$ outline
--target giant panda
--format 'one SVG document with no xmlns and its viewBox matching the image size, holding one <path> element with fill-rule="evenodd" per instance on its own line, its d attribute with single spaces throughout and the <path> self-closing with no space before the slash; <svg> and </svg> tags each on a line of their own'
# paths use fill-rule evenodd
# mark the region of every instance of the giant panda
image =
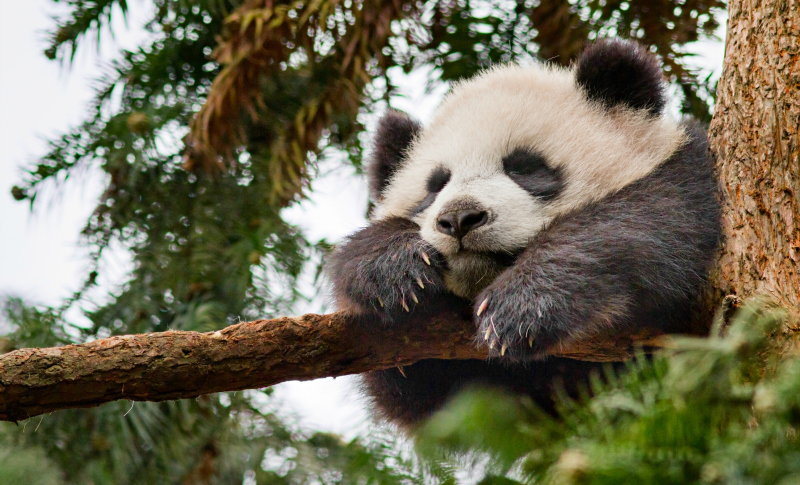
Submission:
<svg viewBox="0 0 800 485">
<path fill-rule="evenodd" d="M 369 225 L 346 239 L 330 257 L 328 273 L 339 309 L 371 318 L 374 324 L 364 331 L 379 332 L 388 326 L 412 325 L 433 309 L 470 304 L 476 344 L 490 348 L 490 360 L 424 360 L 404 368 L 367 373 L 363 384 L 381 417 L 410 430 L 465 386 L 480 383 L 527 395 L 550 411 L 558 384 L 573 393 L 600 364 L 548 357 L 548 352 L 572 341 L 645 327 L 671 332 L 683 332 L 720 238 L 720 213 L 715 178 L 703 128 L 691 120 L 678 121 L 665 114 L 666 95 L 662 71 L 656 58 L 635 42 L 610 39 L 591 44 L 569 69 L 541 64 L 496 66 L 453 86 L 426 127 L 400 112 L 390 111 L 380 120 L 368 169 L 370 196 L 375 205 Z"/>
</svg>

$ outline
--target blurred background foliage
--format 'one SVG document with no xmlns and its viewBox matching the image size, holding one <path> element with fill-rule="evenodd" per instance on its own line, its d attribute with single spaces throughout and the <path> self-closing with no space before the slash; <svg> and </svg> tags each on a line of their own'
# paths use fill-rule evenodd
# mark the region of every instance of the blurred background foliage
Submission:
<svg viewBox="0 0 800 485">
<path fill-rule="evenodd" d="M 417 451 L 431 461 L 460 459 L 463 466 L 472 467 L 481 484 L 692 484 L 800 484 L 800 359 L 785 350 L 797 344 L 797 337 L 782 334 L 787 314 L 762 301 L 753 301 L 738 311 L 730 327 L 723 328 L 720 318 L 709 338 L 683 337 L 673 339 L 668 350 L 634 359 L 620 372 L 608 368 L 605 377 L 592 382 L 592 398 L 576 401 L 561 397 L 557 416 L 547 415 L 529 401 L 480 388 L 464 392 L 428 421 L 417 437 Z"/>
<path fill-rule="evenodd" d="M 90 166 L 105 172 L 106 189 L 81 234 L 92 256 L 80 291 L 58 308 L 44 308 L 11 297 L 4 304 L 5 317 L 13 327 L 0 341 L 0 351 L 77 342 L 114 335 L 175 329 L 209 331 L 236 321 L 288 314 L 297 303 L 316 296 L 297 290 L 300 276 L 313 274 L 329 243 L 312 241 L 281 217 L 281 211 L 308 195 L 322 158 L 333 153 L 359 169 L 367 142 L 365 119 L 388 104 L 398 89 L 391 72 L 431 68 L 430 86 L 456 81 L 496 62 L 542 60 L 567 66 L 587 42 L 604 35 L 637 38 L 662 59 L 669 80 L 682 98 L 680 111 L 708 121 L 714 102 L 708 73 L 690 67 L 688 45 L 713 35 L 725 5 L 719 0 L 434 1 L 320 0 L 289 2 L 258 0 L 142 0 L 152 6 L 147 43 L 121 52 L 96 82 L 96 94 L 83 124 L 49 142 L 49 153 L 27 169 L 11 194 L 32 204 Z M 251 391 L 169 403 L 113 403 L 91 410 L 73 410 L 0 427 L 0 483 L 24 483 L 13 477 L 36 475 L 42 483 L 401 483 L 455 480 L 452 467 L 421 464 L 401 454 L 393 441 L 377 435 L 348 443 L 330 435 L 293 430 L 271 413 L 269 391 Z M 70 13 L 55 19 L 45 56 L 68 65 L 79 48 L 111 27 L 111 18 L 127 13 L 127 0 L 52 0 L 68 7 Z M 103 254 L 115 243 L 131 251 L 134 266 L 126 281 L 98 303 L 88 295 L 97 291 Z M 90 325 L 67 322 L 64 312 L 80 307 Z"/>
</svg>

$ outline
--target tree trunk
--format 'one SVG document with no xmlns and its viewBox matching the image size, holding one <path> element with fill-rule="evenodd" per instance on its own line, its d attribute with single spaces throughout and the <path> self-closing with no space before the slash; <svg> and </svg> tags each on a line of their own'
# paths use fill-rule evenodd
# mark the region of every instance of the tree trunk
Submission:
<svg viewBox="0 0 800 485">
<path fill-rule="evenodd" d="M 712 289 L 705 302 L 705 306 L 717 305 L 726 294 L 741 298 L 763 294 L 790 311 L 793 330 L 797 330 L 800 311 L 800 138 L 800 0 L 730 0 L 724 69 L 718 85 L 716 109 L 709 131 L 710 148 L 715 154 L 723 200 L 723 241 L 718 263 L 711 276 Z"/>
</svg>

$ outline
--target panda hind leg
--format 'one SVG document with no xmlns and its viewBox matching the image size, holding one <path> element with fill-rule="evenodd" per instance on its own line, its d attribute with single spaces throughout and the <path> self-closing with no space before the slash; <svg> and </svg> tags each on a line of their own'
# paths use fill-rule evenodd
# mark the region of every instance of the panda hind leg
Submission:
<svg viewBox="0 0 800 485">
<path fill-rule="evenodd" d="M 590 375 L 595 372 L 600 375 L 604 364 L 560 358 L 551 358 L 546 360 L 520 364 L 512 364 L 496 361 L 470 360 L 423 360 L 407 366 L 366 373 L 362 379 L 363 390 L 371 398 L 374 410 L 379 417 L 398 425 L 405 430 L 411 430 L 442 407 L 461 390 L 473 385 L 492 387 L 514 394 L 529 396 L 540 408 L 555 416 L 555 398 L 559 387 L 564 389 L 570 397 L 578 397 L 583 389 L 588 389 Z"/>
</svg>

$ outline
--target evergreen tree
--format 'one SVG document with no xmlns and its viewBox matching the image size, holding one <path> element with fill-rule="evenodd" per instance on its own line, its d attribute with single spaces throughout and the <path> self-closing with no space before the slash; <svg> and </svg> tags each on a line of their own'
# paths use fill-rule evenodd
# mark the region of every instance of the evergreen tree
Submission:
<svg viewBox="0 0 800 485">
<path fill-rule="evenodd" d="M 3 349 L 64 344 L 113 335 L 176 329 L 208 331 L 238 320 L 284 314 L 303 296 L 296 290 L 298 277 L 327 247 L 326 241 L 312 242 L 281 218 L 281 210 L 306 195 L 324 150 L 338 150 L 360 168 L 364 136 L 362 113 L 383 109 L 395 90 L 389 70 L 436 66 L 434 83 L 455 81 L 493 63 L 529 57 L 567 65 L 586 41 L 605 34 L 639 38 L 661 56 L 671 80 L 684 93 L 683 111 L 708 120 L 712 96 L 705 75 L 687 68 L 682 47 L 715 31 L 720 0 L 667 1 L 434 1 L 426 2 L 330 0 L 303 3 L 262 0 L 152 0 L 152 18 L 146 27 L 152 34 L 146 44 L 119 54 L 99 83 L 87 121 L 50 142 L 50 152 L 28 170 L 12 195 L 33 205 L 39 195 L 90 165 L 106 172 L 108 184 L 82 235 L 93 256 L 82 289 L 60 308 L 39 308 L 11 298 L 4 310 L 15 329 L 3 339 Z M 300 433 L 289 429 L 262 406 L 270 391 L 251 391 L 170 403 L 113 403 L 96 409 L 62 412 L 18 427 L 1 426 L 0 482 L 34 473 L 47 483 L 241 483 L 244 476 L 258 483 L 388 483 L 425 480 L 422 469 L 408 464 L 386 440 L 345 443 L 330 435 Z M 127 0 L 62 0 L 72 11 L 57 21 L 46 56 L 68 64 L 85 40 L 110 25 L 111 16 L 127 10 Z M 118 241 L 133 254 L 134 269 L 123 286 L 114 290 L 109 303 L 91 306 L 103 252 Z M 65 308 L 82 305 L 92 327 L 78 327 L 64 320 Z M 452 481 L 452 475 L 442 469 L 438 480 Z"/>
</svg>

